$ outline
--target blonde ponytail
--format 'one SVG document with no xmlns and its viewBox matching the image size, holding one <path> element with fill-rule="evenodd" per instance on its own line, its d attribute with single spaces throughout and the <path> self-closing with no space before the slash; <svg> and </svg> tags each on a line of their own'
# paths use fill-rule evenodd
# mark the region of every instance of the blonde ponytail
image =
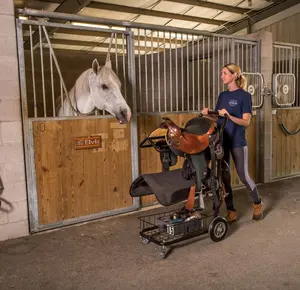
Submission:
<svg viewBox="0 0 300 290">
<path fill-rule="evenodd" d="M 236 82 L 237 86 L 243 89 L 246 89 L 247 85 L 247 81 L 245 76 L 243 75 L 239 75 L 241 76 L 237 77 Z"/>
</svg>

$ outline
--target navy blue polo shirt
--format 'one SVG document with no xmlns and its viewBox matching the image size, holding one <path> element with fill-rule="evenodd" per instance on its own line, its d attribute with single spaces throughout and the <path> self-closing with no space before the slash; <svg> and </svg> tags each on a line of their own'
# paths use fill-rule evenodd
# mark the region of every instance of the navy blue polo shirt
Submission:
<svg viewBox="0 0 300 290">
<path fill-rule="evenodd" d="M 225 91 L 220 94 L 217 102 L 215 110 L 226 109 L 230 115 L 241 119 L 244 113 L 252 113 L 252 99 L 250 93 L 240 88 L 234 91 Z M 224 132 L 224 139 L 223 143 L 224 147 L 229 148 L 245 147 L 247 144 L 245 133 L 245 127 L 239 125 L 228 119 Z M 217 122 L 219 126 L 223 123 L 224 119 L 223 117 L 219 117 Z"/>
</svg>

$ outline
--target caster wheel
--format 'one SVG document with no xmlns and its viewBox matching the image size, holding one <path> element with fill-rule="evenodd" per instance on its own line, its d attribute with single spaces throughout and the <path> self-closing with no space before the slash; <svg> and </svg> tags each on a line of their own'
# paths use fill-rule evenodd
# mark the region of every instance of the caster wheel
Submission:
<svg viewBox="0 0 300 290">
<path fill-rule="evenodd" d="M 163 259 L 165 259 L 167 256 L 169 252 L 169 249 L 165 247 L 162 247 L 160 254 L 160 257 Z"/>
<path fill-rule="evenodd" d="M 223 217 L 217 216 L 219 217 L 214 218 L 210 224 L 209 227 L 209 234 L 212 241 L 217 242 L 218 242 L 224 239 L 227 233 L 228 227 L 228 222 Z"/>
<path fill-rule="evenodd" d="M 141 241 L 143 244 L 147 244 L 150 243 L 150 240 L 144 237 L 141 237 Z"/>
</svg>

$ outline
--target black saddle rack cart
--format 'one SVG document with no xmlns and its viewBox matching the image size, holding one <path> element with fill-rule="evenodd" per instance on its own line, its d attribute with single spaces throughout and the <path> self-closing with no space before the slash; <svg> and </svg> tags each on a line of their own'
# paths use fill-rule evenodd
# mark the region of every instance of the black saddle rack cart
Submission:
<svg viewBox="0 0 300 290">
<path fill-rule="evenodd" d="M 213 131 L 209 131 L 213 121 L 200 115 L 188 121 L 184 128 L 179 128 L 180 134 L 184 133 L 200 136 L 209 132 L 208 137 L 208 147 L 202 152 L 198 152 L 194 154 L 188 154 L 176 148 L 176 144 L 172 147 L 172 140 L 168 137 L 173 136 L 170 132 L 174 127 L 161 128 L 161 126 L 150 133 L 140 144 L 140 148 L 147 148 L 152 147 L 160 154 L 160 158 L 162 165 L 162 172 L 140 175 L 131 185 L 129 194 L 133 197 L 140 197 L 146 195 L 154 194 L 160 204 L 167 207 L 189 199 L 193 185 L 198 195 L 198 202 L 196 206 L 196 200 L 192 209 L 184 207 L 177 210 L 170 211 L 170 210 L 159 213 L 146 215 L 139 217 L 140 223 L 140 235 L 142 243 L 147 244 L 151 242 L 161 246 L 160 257 L 165 258 L 170 252 L 170 245 L 201 235 L 208 233 L 212 241 L 218 242 L 224 239 L 227 233 L 228 228 L 228 224 L 225 218 L 219 216 L 219 211 L 222 200 L 225 195 L 224 187 L 222 181 L 222 170 L 224 170 L 224 163 L 222 168 L 223 149 L 222 145 L 223 139 L 223 131 L 228 118 L 224 118 L 223 126 L 219 127 L 215 126 Z M 213 202 L 213 211 L 210 215 L 203 212 L 203 194 L 211 195 Z M 181 169 L 169 170 L 169 168 L 177 163 L 178 156 L 183 157 L 185 161 Z M 206 164 L 205 168 L 199 168 L 198 164 Z M 210 110 L 209 114 L 216 114 L 218 113 Z M 186 139 L 188 144 L 190 135 L 187 135 Z M 195 136 L 191 136 L 191 140 L 195 140 Z M 171 121 L 166 117 L 166 121 Z M 180 138 L 185 138 L 185 136 L 180 136 Z M 171 122 L 168 123 L 177 126 Z"/>
</svg>

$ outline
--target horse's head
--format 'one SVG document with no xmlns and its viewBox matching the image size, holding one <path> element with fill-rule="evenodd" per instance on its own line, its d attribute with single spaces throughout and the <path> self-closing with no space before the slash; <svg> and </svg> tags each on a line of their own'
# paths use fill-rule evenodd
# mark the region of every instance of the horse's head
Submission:
<svg viewBox="0 0 300 290">
<path fill-rule="evenodd" d="M 113 115 L 117 118 L 120 123 L 124 124 L 129 122 L 131 118 L 131 110 L 122 95 L 121 90 L 121 83 L 117 76 L 112 69 L 110 61 L 106 62 L 105 66 L 100 67 L 98 61 L 95 59 L 92 64 L 92 71 L 89 77 L 90 96 L 96 108 L 100 110 L 105 110 Z"/>
</svg>

